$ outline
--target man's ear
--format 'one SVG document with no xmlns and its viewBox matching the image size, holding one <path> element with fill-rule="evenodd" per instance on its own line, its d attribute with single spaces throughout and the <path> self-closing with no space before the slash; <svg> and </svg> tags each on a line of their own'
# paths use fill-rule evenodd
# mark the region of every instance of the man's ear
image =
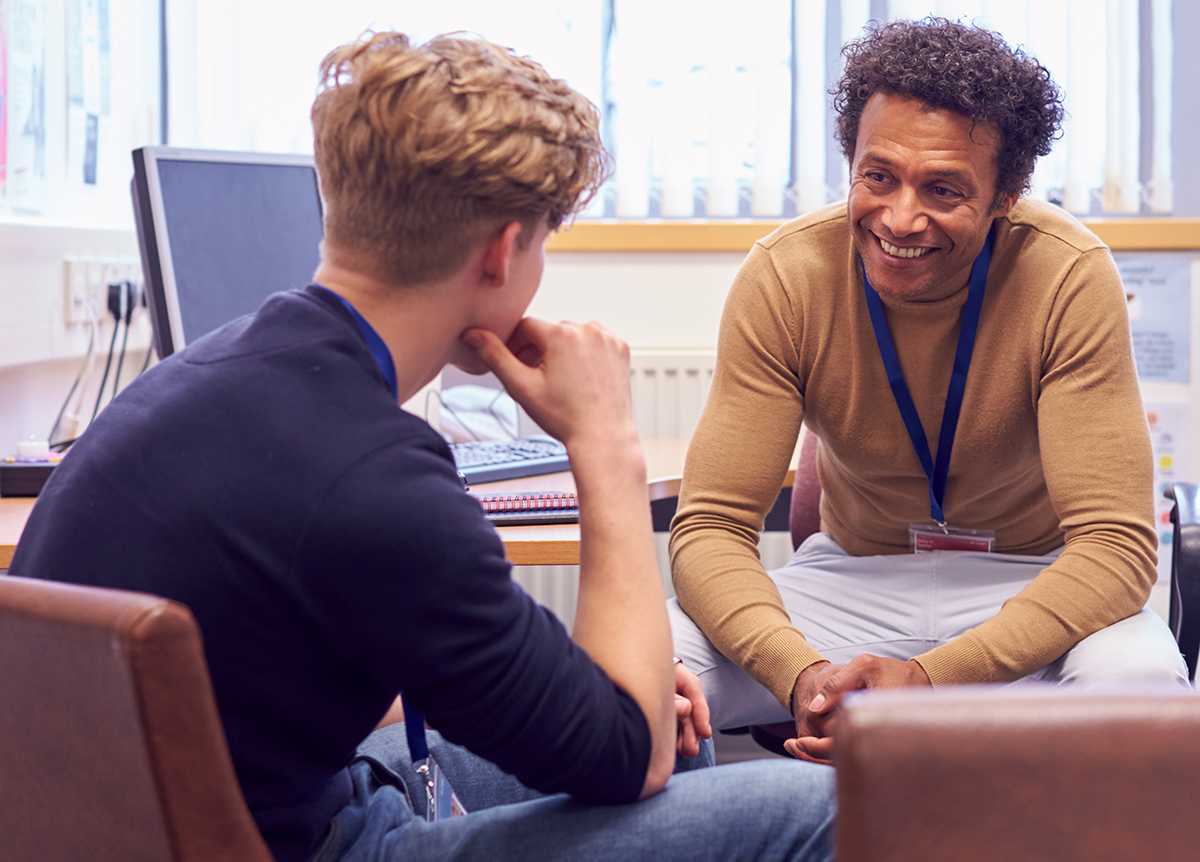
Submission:
<svg viewBox="0 0 1200 862">
<path fill-rule="evenodd" d="M 501 287 L 507 282 L 512 258 L 518 247 L 517 242 L 524 226 L 518 221 L 512 221 L 491 235 L 485 242 L 482 276 L 489 287 Z"/>
<path fill-rule="evenodd" d="M 1019 194 L 1011 193 L 999 197 L 992 211 L 989 215 L 992 218 L 1002 218 L 1009 213 L 1019 198 Z"/>
</svg>

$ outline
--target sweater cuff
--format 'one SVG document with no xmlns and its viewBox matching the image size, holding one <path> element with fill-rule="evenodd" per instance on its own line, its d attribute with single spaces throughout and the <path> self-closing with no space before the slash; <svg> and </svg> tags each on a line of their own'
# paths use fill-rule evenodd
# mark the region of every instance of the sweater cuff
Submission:
<svg viewBox="0 0 1200 862">
<path fill-rule="evenodd" d="M 794 629 L 782 629 L 758 644 L 754 657 L 749 660 L 745 669 L 753 678 L 769 690 L 787 711 L 791 714 L 791 699 L 796 679 L 803 670 L 814 663 L 827 660 L 804 639 L 800 632 Z"/>
<path fill-rule="evenodd" d="M 971 632 L 967 632 L 951 641 L 913 658 L 924 669 L 934 687 L 945 685 L 962 685 L 1012 681 L 1015 677 L 1005 674 L 995 664 L 989 653 Z"/>
</svg>

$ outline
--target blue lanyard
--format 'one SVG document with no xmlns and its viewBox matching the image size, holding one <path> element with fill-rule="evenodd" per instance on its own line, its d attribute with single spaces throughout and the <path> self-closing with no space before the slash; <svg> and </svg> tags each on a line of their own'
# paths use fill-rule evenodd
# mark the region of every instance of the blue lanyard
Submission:
<svg viewBox="0 0 1200 862">
<path fill-rule="evenodd" d="M 870 284 L 863 265 L 863 276 L 867 303 L 880 352 L 892 391 L 906 428 L 928 480 L 932 519 L 944 528 L 946 524 L 943 508 L 950 458 L 964 395 L 966 381 L 978 327 L 992 251 L 994 234 L 993 227 L 972 266 L 968 296 L 965 307 L 941 425 L 936 463 L 932 457 L 923 427 L 905 381 L 877 292 Z"/>
<path fill-rule="evenodd" d="M 317 284 L 323 290 L 337 298 L 354 319 L 358 326 L 394 400 L 398 401 L 398 384 L 393 360 L 389 349 L 383 340 L 369 323 L 353 305 L 340 295 Z"/>
<path fill-rule="evenodd" d="M 393 360 L 387 345 L 360 312 L 339 294 L 317 285 L 319 287 L 337 298 L 352 316 L 360 329 L 394 400 L 398 402 L 398 384 Z M 423 714 L 411 706 L 405 697 L 401 694 L 404 712 L 406 735 L 412 763 L 417 763 L 428 758 L 429 752 L 424 727 Z"/>
</svg>

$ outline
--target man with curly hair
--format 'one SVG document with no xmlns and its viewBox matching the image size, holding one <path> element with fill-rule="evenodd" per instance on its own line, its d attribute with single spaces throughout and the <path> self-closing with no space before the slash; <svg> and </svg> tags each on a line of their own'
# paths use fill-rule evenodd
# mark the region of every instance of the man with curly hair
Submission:
<svg viewBox="0 0 1200 862">
<path fill-rule="evenodd" d="M 313 285 L 270 298 L 259 311 L 188 345 L 129 386 L 88 430 L 43 490 L 12 564 L 12 573 L 157 593 L 188 604 L 200 625 L 218 706 L 245 799 L 277 862 L 320 860 L 824 860 L 830 852 L 832 770 L 807 763 L 741 764 L 671 776 L 677 757 L 713 759 L 700 683 L 671 656 L 669 627 L 651 533 L 645 466 L 632 416 L 628 348 L 600 325 L 555 325 L 523 316 L 541 278 L 545 238 L 597 189 L 605 164 L 595 107 L 535 63 L 484 41 L 443 36 L 417 46 L 401 34 L 383 33 L 337 49 L 327 57 L 312 114 L 326 231 Z M 566 444 L 580 495 L 581 563 L 578 608 L 571 633 L 514 584 L 499 536 L 461 484 L 447 443 L 427 423 L 399 408 L 449 363 L 475 373 L 492 369 L 536 421 Z M 406 720 L 373 731 L 401 691 Z"/>
<path fill-rule="evenodd" d="M 670 548 L 678 602 L 671 607 L 676 650 L 702 678 L 716 727 L 773 724 L 794 756 L 826 762 L 832 749 L 837 704 L 844 693 L 860 688 L 1006 682 L 1023 678 L 1086 683 L 1121 680 L 1187 682 L 1186 671 L 1168 627 L 1144 606 L 1156 575 L 1151 450 L 1134 367 L 1123 290 L 1110 253 L 1089 231 L 1057 207 L 1023 198 L 1037 157 L 1048 153 L 1062 118 L 1061 96 L 1044 67 L 987 30 L 934 18 L 878 26 L 845 48 L 846 69 L 835 91 L 839 139 L 851 169 L 848 201 L 795 219 L 755 245 L 731 289 L 723 316 L 714 382 L 689 452 Z M 802 422 L 820 441 L 821 527 L 782 570 L 766 573 L 756 554 L 758 532 L 784 477 Z"/>
</svg>

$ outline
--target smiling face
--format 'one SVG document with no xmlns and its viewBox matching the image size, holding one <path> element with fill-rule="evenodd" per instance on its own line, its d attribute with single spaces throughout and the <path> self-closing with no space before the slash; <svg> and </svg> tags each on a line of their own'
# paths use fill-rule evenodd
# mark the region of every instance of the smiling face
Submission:
<svg viewBox="0 0 1200 862">
<path fill-rule="evenodd" d="M 1016 201 L 1016 195 L 1003 196 L 995 207 L 998 135 L 991 126 L 974 126 L 969 118 L 948 110 L 932 108 L 910 97 L 877 93 L 868 100 L 861 117 L 854 157 L 848 203 L 849 222 L 855 246 L 863 260 L 870 283 L 881 295 L 904 301 L 932 301 L 948 297 L 966 284 L 971 264 L 983 246 L 993 219 L 1007 214 Z"/>
</svg>

